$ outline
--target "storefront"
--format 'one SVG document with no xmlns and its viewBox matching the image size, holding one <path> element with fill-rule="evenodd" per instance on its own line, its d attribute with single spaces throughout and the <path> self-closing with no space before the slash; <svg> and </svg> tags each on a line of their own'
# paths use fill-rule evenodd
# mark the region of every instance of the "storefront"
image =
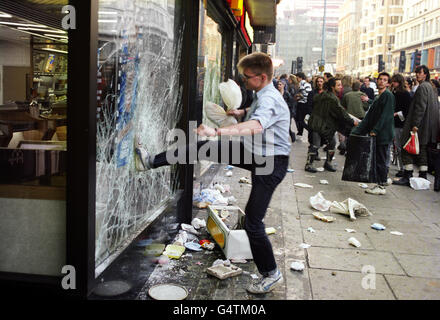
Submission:
<svg viewBox="0 0 440 320">
<path fill-rule="evenodd" d="M 58 294 L 86 297 L 93 289 L 95 281 L 148 226 L 160 216 L 172 201 L 179 201 L 177 216 L 179 222 L 190 222 L 192 213 L 193 177 L 203 173 L 203 165 L 180 165 L 144 173 L 134 170 L 133 141 L 138 137 L 153 153 L 165 150 L 172 143 L 167 138 L 175 127 L 188 132 L 190 121 L 205 122 L 204 107 L 206 100 L 222 104 L 217 88 L 219 83 L 230 78 L 237 80 L 236 62 L 251 50 L 251 25 L 246 7 L 236 1 L 131 0 L 57 1 L 45 2 L 34 0 L 0 1 L 0 80 L 0 159 L 1 163 L 0 202 L 2 209 L 0 215 L 0 279 L 15 288 L 18 284 L 47 289 Z M 63 279 L 74 273 L 75 290 L 62 288 Z"/>
</svg>

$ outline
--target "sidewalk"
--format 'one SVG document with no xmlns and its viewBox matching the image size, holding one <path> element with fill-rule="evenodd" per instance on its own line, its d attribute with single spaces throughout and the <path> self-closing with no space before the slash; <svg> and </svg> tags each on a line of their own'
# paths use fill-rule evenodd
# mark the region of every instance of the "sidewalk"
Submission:
<svg viewBox="0 0 440 320">
<path fill-rule="evenodd" d="M 440 299 L 440 194 L 432 190 L 426 191 L 416 191 L 408 187 L 388 186 L 386 195 L 369 195 L 355 183 L 342 181 L 341 176 L 345 157 L 337 154 L 335 161 L 338 165 L 336 174 L 325 171 L 312 174 L 304 171 L 308 142 L 297 141 L 293 144 L 290 165 L 296 171 L 287 174 L 273 196 L 265 221 L 266 227 L 273 227 L 278 231 L 270 236 L 277 263 L 284 276 L 284 283 L 271 293 L 263 295 L 248 294 L 245 289 L 252 279 L 250 274 L 258 274 L 253 261 L 237 265 L 249 273 L 223 280 L 207 275 L 205 271 L 217 259 L 226 259 L 218 246 L 212 251 L 192 252 L 179 260 L 172 260 L 168 266 L 157 266 L 136 298 L 149 300 L 148 289 L 157 283 L 179 283 L 189 290 L 188 300 L 223 299 L 245 300 L 348 299 Z M 328 223 L 315 219 L 312 215 L 313 210 L 309 204 L 309 198 L 319 191 L 323 191 L 326 199 L 332 201 L 342 201 L 350 197 L 365 205 L 373 213 L 372 217 L 359 217 L 352 222 L 347 215 L 324 213 L 337 218 L 334 222 Z M 244 209 L 250 192 L 250 186 L 237 183 L 241 177 L 251 177 L 247 171 L 237 168 L 233 168 L 233 176 L 227 178 L 222 167 L 218 172 L 214 181 L 231 186 L 231 194 L 238 200 L 237 205 Z M 304 260 L 306 268 L 303 272 L 291 271 L 290 266 L 295 259 Z M 349 245 L 347 240 L 353 236 L 363 245 L 358 248 Z M 379 232 L 369 227 L 374 223 L 382 223 L 387 229 Z M 194 217 L 207 218 L 207 210 L 194 210 Z M 298 188 L 292 185 L 299 182 L 312 185 L 313 189 Z M 376 289 L 363 289 L 362 280 L 371 286 Z M 299 248 L 301 242 L 312 245 L 307 249 Z M 330 185 L 320 185 L 319 179 L 327 179 Z M 396 170 L 392 165 L 389 176 L 394 177 Z M 401 231 L 403 235 L 392 235 L 389 231 Z M 323 166 L 324 160 L 313 163 L 317 167 Z M 346 233 L 345 228 L 355 229 L 356 233 Z M 198 239 L 212 238 L 206 233 Z M 307 232 L 308 227 L 315 229 L 315 233 Z M 429 179 L 433 182 L 433 177 L 429 175 Z M 325 154 L 320 149 L 320 156 Z"/>
</svg>

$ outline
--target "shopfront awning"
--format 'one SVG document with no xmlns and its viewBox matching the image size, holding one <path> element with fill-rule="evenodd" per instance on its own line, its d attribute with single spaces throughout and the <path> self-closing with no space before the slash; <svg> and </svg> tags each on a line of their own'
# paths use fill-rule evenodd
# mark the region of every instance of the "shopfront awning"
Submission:
<svg viewBox="0 0 440 320">
<path fill-rule="evenodd" d="M 275 27 L 276 23 L 276 6 L 281 0 L 245 0 L 245 4 L 250 18 L 251 25 L 254 27 Z"/>
</svg>

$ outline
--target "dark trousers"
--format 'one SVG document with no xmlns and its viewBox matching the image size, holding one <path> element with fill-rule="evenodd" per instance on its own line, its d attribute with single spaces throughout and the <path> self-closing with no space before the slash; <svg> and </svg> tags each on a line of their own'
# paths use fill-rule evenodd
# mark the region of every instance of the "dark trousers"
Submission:
<svg viewBox="0 0 440 320">
<path fill-rule="evenodd" d="M 301 135 L 303 134 L 303 131 L 305 127 L 307 130 L 307 126 L 304 121 L 305 117 L 307 114 L 311 114 L 311 111 L 308 105 L 304 103 L 298 103 L 297 106 L 297 124 L 298 134 Z"/>
<path fill-rule="evenodd" d="M 221 163 L 230 164 L 251 171 L 252 186 L 250 194 L 245 210 L 245 227 L 249 240 L 254 261 L 260 273 L 265 276 L 277 268 L 271 244 L 265 230 L 265 226 L 263 220 L 273 194 L 276 188 L 286 175 L 288 166 L 289 156 L 275 156 L 270 159 L 274 161 L 274 169 L 272 173 L 265 175 L 256 174 L 256 167 L 263 166 L 261 163 L 261 157 L 252 155 L 252 159 L 257 159 L 251 163 L 244 163 L 244 159 L 249 159 L 249 153 L 244 147 L 243 143 L 238 141 L 218 140 L 212 140 L 208 141 L 199 141 L 195 147 L 199 151 L 201 147 L 207 148 L 206 157 L 202 154 L 197 156 L 197 160 L 206 160 L 213 161 L 210 152 L 211 148 L 219 148 L 217 163 Z M 155 168 L 169 164 L 166 158 L 166 151 L 155 156 L 153 162 L 153 168 Z M 177 156 L 179 152 L 186 151 L 187 159 L 191 147 L 188 145 L 176 149 L 173 154 Z M 240 150 L 240 164 L 233 160 L 233 151 L 236 155 L 237 150 Z M 221 155 L 222 143 L 224 148 L 229 151 L 229 156 Z"/>
<path fill-rule="evenodd" d="M 377 183 L 380 185 L 385 185 L 387 181 L 388 171 L 388 158 L 390 154 L 389 151 L 389 145 L 376 145 L 376 163 Z"/>
</svg>

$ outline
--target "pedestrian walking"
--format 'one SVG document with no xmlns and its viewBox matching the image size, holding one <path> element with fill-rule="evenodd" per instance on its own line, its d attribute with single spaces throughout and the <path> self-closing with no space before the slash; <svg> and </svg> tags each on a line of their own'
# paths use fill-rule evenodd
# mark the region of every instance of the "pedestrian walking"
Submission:
<svg viewBox="0 0 440 320">
<path fill-rule="evenodd" d="M 308 103 L 308 96 L 312 90 L 311 84 L 307 82 L 305 74 L 302 72 L 298 72 L 296 76 L 299 82 L 299 92 L 297 95 L 297 102 L 298 100 L 297 109 L 297 116 L 298 120 L 297 127 L 298 130 L 297 135 L 301 136 L 303 135 L 303 131 L 305 127 L 304 118 L 305 120 L 306 115 L 311 113 L 311 109 Z"/>
<path fill-rule="evenodd" d="M 437 143 L 439 108 L 437 95 L 430 82 L 430 76 L 429 69 L 424 65 L 416 67 L 416 77 L 419 84 L 409 108 L 408 115 L 403 127 L 400 144 L 404 145 L 410 137 L 410 132 L 417 133 L 419 142 L 419 154 L 415 155 L 409 154 L 406 150 L 402 150 L 402 160 L 404 168 L 404 176 L 397 181 L 393 181 L 393 184 L 410 186 L 410 178 L 413 176 L 414 164 L 419 165 L 419 177 L 427 179 L 428 164 L 427 145 Z"/>
<path fill-rule="evenodd" d="M 409 92 L 405 89 L 405 81 L 404 77 L 400 74 L 394 74 L 391 79 L 392 87 L 392 91 L 395 97 L 395 107 L 394 114 L 395 132 L 394 147 L 395 153 L 393 157 L 395 159 L 397 159 L 397 165 L 399 170 L 395 177 L 401 177 L 403 176 L 402 151 L 402 146 L 400 142 L 401 137 L 403 128 L 404 122 L 407 117 L 409 108 L 411 101 L 411 96 Z"/>
<path fill-rule="evenodd" d="M 342 105 L 347 111 L 350 114 L 361 120 L 365 117 L 365 114 L 369 107 L 368 102 L 368 96 L 364 93 L 359 90 L 361 85 L 359 81 L 355 81 L 352 85 L 352 90 L 344 95 L 342 101 Z M 367 100 L 361 98 L 365 96 Z"/>
<path fill-rule="evenodd" d="M 251 293 L 266 293 L 271 291 L 283 281 L 283 277 L 276 264 L 271 244 L 265 230 L 264 219 L 269 203 L 276 188 L 284 178 L 287 172 L 290 151 L 289 132 L 289 108 L 280 93 L 272 84 L 273 68 L 272 61 L 269 55 L 260 52 L 256 52 L 242 58 L 238 63 L 237 67 L 245 82 L 246 88 L 255 91 L 254 98 L 250 108 L 246 110 L 235 110 L 228 113 L 240 117 L 244 117 L 244 121 L 227 127 L 217 128 L 212 128 L 202 124 L 196 129 L 196 134 L 203 137 L 228 136 L 224 139 L 200 141 L 195 145 L 184 145 L 176 149 L 155 155 L 150 155 L 145 147 L 137 141 L 135 146 L 136 168 L 141 171 L 156 168 L 170 164 L 170 155 L 179 159 L 179 164 L 183 160 L 189 162 L 190 152 L 194 147 L 198 155 L 191 155 L 198 160 L 208 160 L 212 161 L 215 154 L 217 162 L 228 163 L 250 171 L 252 183 L 249 199 L 246 206 L 244 227 L 248 236 L 254 261 L 262 277 L 251 284 L 247 289 Z M 241 136 L 240 140 L 231 140 L 230 136 Z M 256 141 L 258 135 L 260 138 L 261 146 Z M 269 166 L 271 171 L 261 170 Z M 271 135 L 274 141 L 269 141 Z M 204 152 L 199 151 L 203 147 Z"/>
<path fill-rule="evenodd" d="M 354 126 L 358 124 L 358 122 L 352 119 L 341 105 L 337 95 L 342 89 L 341 79 L 331 78 L 324 84 L 324 92 L 316 96 L 314 103 L 312 114 L 308 122 L 308 125 L 312 131 L 319 133 L 327 145 L 327 155 L 324 167 L 327 171 L 334 172 L 337 170 L 332 166 L 332 162 L 335 152 L 335 147 L 336 143 L 335 134 L 337 132 L 341 132 L 344 134 L 348 134 Z M 313 162 L 313 152 L 309 152 L 307 160 L 308 164 L 311 166 Z M 320 146 L 314 146 L 315 148 Z"/>
</svg>

